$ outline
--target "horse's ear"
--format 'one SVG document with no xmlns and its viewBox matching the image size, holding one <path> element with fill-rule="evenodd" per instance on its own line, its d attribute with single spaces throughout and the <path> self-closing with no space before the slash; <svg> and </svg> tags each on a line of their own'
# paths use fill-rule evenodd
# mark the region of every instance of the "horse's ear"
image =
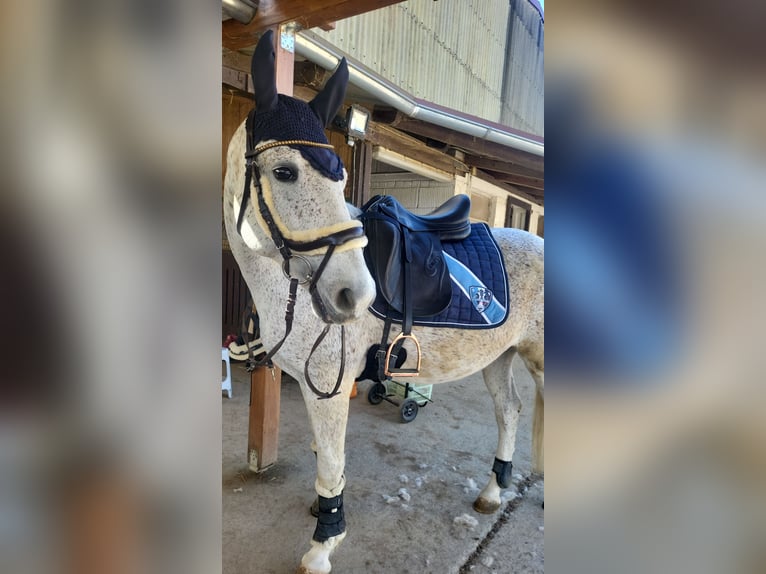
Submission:
<svg viewBox="0 0 766 574">
<path fill-rule="evenodd" d="M 349 74 L 346 59 L 342 58 L 335 72 L 322 89 L 309 104 L 312 109 L 319 119 L 323 126 L 327 126 L 334 117 L 342 104 L 344 100 Z"/>
<path fill-rule="evenodd" d="M 251 72 L 256 103 L 256 113 L 262 113 L 274 109 L 277 104 L 277 94 L 275 72 L 275 56 L 273 40 L 273 30 L 267 30 L 261 37 L 255 49 L 251 63 Z"/>
</svg>

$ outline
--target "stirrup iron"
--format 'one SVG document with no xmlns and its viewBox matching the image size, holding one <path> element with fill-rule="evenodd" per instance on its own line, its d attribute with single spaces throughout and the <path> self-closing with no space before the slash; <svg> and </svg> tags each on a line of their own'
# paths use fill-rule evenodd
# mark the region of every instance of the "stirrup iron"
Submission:
<svg viewBox="0 0 766 574">
<path fill-rule="evenodd" d="M 385 372 L 386 377 L 415 377 L 419 376 L 421 365 L 421 347 L 415 335 L 400 333 L 390 344 L 386 353 L 385 364 Z M 393 350 L 399 341 L 403 341 L 407 339 L 410 339 L 414 342 L 417 353 L 417 365 L 415 369 L 394 368 L 390 368 L 390 362 Z"/>
</svg>

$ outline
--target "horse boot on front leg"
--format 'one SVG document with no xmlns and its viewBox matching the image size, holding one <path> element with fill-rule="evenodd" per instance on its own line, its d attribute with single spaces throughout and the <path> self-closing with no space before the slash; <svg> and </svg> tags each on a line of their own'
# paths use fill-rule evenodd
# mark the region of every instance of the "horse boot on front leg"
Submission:
<svg viewBox="0 0 766 574">
<path fill-rule="evenodd" d="M 331 570 L 330 556 L 346 536 L 346 528 L 343 503 L 343 487 L 346 481 L 342 481 L 338 495 L 328 497 L 318 494 L 317 501 L 318 513 L 316 526 L 311 542 L 311 548 L 302 558 L 298 574 L 328 574 Z M 329 494 L 317 485 L 317 489 Z"/>
<path fill-rule="evenodd" d="M 301 558 L 300 574 L 328 574 L 331 570 L 330 557 L 346 536 L 343 497 L 345 482 L 344 470 L 345 464 L 345 436 L 348 413 L 348 392 L 354 379 L 348 377 L 342 386 L 342 394 L 337 397 L 319 400 L 305 388 L 302 388 L 314 435 L 314 439 L 311 445 L 316 454 L 317 468 L 317 477 L 315 483 L 315 490 L 317 497 L 317 522 L 310 544 L 310 550 Z M 325 367 L 317 372 L 326 373 L 331 369 Z M 319 383 L 325 387 L 329 382 L 324 380 Z"/>
</svg>

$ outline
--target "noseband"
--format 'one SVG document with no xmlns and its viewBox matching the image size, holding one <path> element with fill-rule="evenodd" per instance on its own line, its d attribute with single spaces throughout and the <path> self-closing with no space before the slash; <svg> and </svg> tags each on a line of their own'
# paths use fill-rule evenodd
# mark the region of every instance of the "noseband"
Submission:
<svg viewBox="0 0 766 574">
<path fill-rule="evenodd" d="M 317 283 L 333 253 L 364 246 L 367 242 L 361 222 L 353 220 L 336 225 L 303 232 L 292 232 L 284 225 L 275 208 L 270 187 L 262 185 L 260 172 L 256 159 L 265 150 L 281 146 L 308 146 L 334 149 L 331 144 L 302 140 L 286 140 L 271 142 L 255 148 L 251 126 L 254 113 L 252 111 L 246 121 L 247 139 L 245 185 L 236 223 L 237 232 L 241 235 L 241 229 L 254 180 L 258 209 L 257 213 L 260 225 L 269 235 L 283 258 L 282 271 L 290 281 L 285 318 L 285 334 L 273 349 L 262 359 L 256 362 L 248 349 L 250 356 L 246 364 L 250 372 L 256 367 L 270 364 L 272 358 L 281 347 L 291 332 L 298 285 L 307 283 L 314 304 L 323 317 L 327 317 L 327 310 L 317 290 Z M 345 328 L 341 325 L 341 357 L 339 374 L 334 388 L 329 392 L 323 392 L 317 389 L 310 378 L 308 370 L 311 358 L 329 331 L 331 324 L 327 324 L 315 342 L 305 363 L 304 374 L 309 388 L 321 399 L 330 398 L 338 394 L 345 367 Z M 324 254 L 315 273 L 307 256 Z M 299 275 L 294 267 L 303 267 L 304 272 Z M 301 265 L 293 266 L 297 261 Z"/>
</svg>

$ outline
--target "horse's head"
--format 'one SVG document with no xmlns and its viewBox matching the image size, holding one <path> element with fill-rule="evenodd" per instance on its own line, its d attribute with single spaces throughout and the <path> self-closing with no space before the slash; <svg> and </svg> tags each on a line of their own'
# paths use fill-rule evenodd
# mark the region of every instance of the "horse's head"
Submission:
<svg viewBox="0 0 766 574">
<path fill-rule="evenodd" d="M 278 260 L 287 275 L 298 279 L 312 292 L 313 309 L 325 323 L 343 323 L 357 319 L 368 308 L 375 296 L 375 287 L 364 261 L 362 250 L 366 242 L 360 222 L 351 218 L 343 196 L 346 172 L 341 161 L 326 139 L 324 129 L 343 102 L 349 74 L 344 59 L 322 91 L 309 103 L 277 94 L 275 82 L 273 35 L 269 30 L 259 41 L 252 59 L 252 73 L 257 108 L 234 135 L 229 146 L 225 187 L 224 218 L 232 250 L 241 266 L 250 253 Z"/>
</svg>

